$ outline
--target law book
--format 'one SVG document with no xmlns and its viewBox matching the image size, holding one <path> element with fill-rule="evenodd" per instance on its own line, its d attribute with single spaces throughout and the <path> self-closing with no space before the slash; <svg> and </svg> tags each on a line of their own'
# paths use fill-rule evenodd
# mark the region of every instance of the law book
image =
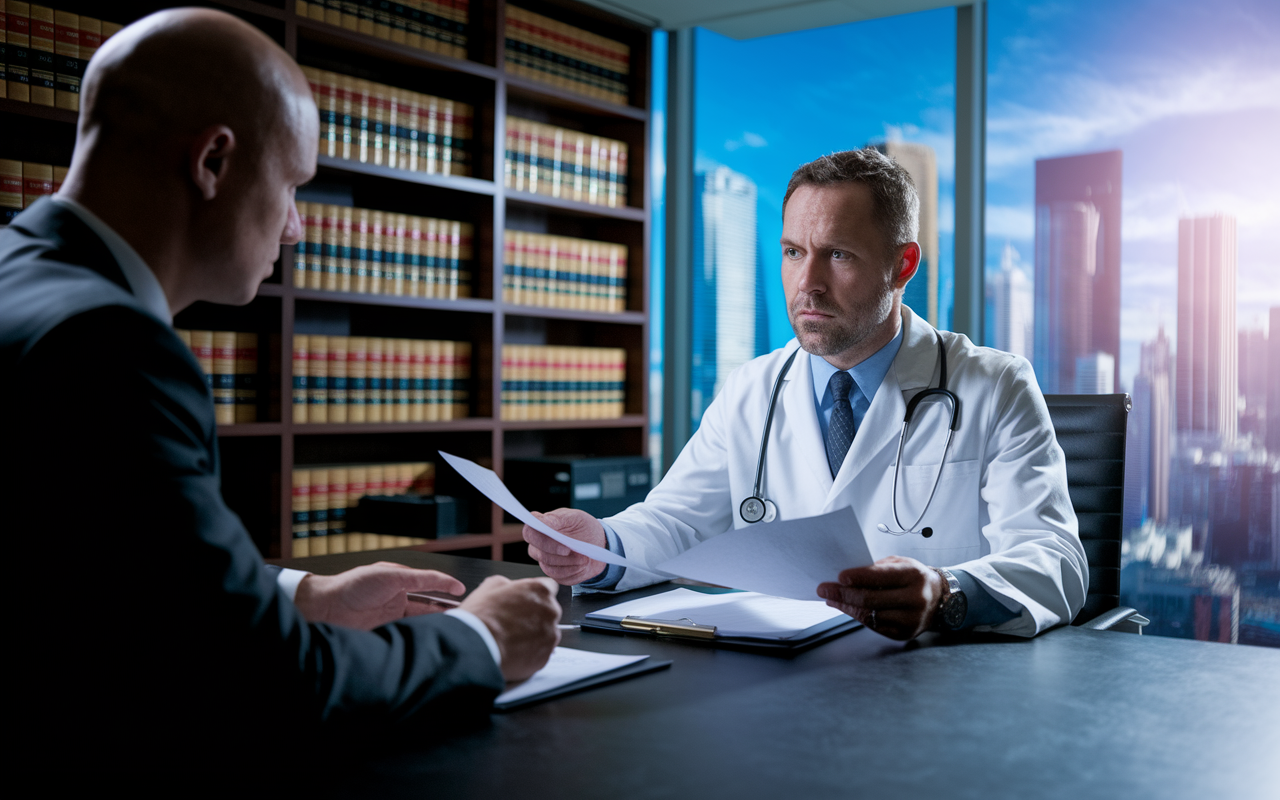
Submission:
<svg viewBox="0 0 1280 800">
<path fill-rule="evenodd" d="M 362 0 L 364 1 L 353 4 L 357 6 L 357 32 L 373 37 L 375 29 L 375 18 L 376 14 L 374 4 L 371 0 Z"/>
<path fill-rule="evenodd" d="M 421 171 L 420 149 L 422 137 L 421 120 L 421 94 L 407 90 L 399 90 L 400 103 L 398 117 L 398 134 L 397 138 L 398 154 L 397 167 L 411 171 Z"/>
<path fill-rule="evenodd" d="M 216 421 L 218 425 L 234 424 L 236 413 L 236 337 L 234 332 L 214 331 L 212 335 L 213 352 L 212 357 L 212 390 Z"/>
<path fill-rule="evenodd" d="M 95 55 L 103 40 L 103 24 L 101 20 L 81 15 L 79 19 L 80 29 L 80 59 L 85 65 Z"/>
<path fill-rule="evenodd" d="M 23 197 L 24 193 L 23 168 L 22 162 L 14 160 L 0 159 L 0 225 L 7 225 L 24 207 Z"/>
<path fill-rule="evenodd" d="M 410 341 L 410 362 L 409 366 L 410 380 L 410 395 L 409 422 L 421 422 L 426 421 L 427 393 L 427 375 L 428 341 L 415 339 Z"/>
<path fill-rule="evenodd" d="M 364 423 L 368 421 L 368 338 L 352 336 L 347 338 L 348 421 L 352 423 Z"/>
<path fill-rule="evenodd" d="M 311 4 L 306 0 L 295 0 L 294 13 L 300 17 L 309 18 L 311 13 L 310 8 Z"/>
<path fill-rule="evenodd" d="M 234 408 L 234 422 L 239 423 L 257 422 L 258 396 L 258 337 L 256 333 L 236 332 L 234 336 L 235 349 L 234 362 L 235 401 Z"/>
<path fill-rule="evenodd" d="M 349 291 L 351 284 L 350 278 L 352 271 L 352 243 L 354 223 L 354 209 L 348 206 L 337 207 L 336 220 L 337 235 L 336 240 L 337 244 L 336 257 L 327 264 L 322 283 L 323 288 L 328 291 Z"/>
<path fill-rule="evenodd" d="M 350 337 L 332 336 L 328 338 L 328 405 L 327 420 L 332 423 L 345 423 L 349 421 L 349 402 L 348 373 Z"/>
<path fill-rule="evenodd" d="M 52 194 L 52 165 L 27 162 L 22 162 L 23 196 L 23 208 L 27 208 L 42 196 Z"/>
<path fill-rule="evenodd" d="M 294 334 L 292 346 L 292 419 L 295 424 L 307 423 L 309 419 L 308 408 L 308 384 L 309 336 L 304 334 Z"/>
<path fill-rule="evenodd" d="M 311 555 L 310 548 L 311 520 L 310 516 L 311 506 L 310 500 L 311 478 L 310 470 L 295 468 L 292 473 L 292 490 L 291 494 L 292 510 L 292 557 L 307 557 Z"/>
<path fill-rule="evenodd" d="M 369 138 L 370 142 L 370 163 L 382 166 L 388 166 L 387 149 L 389 145 L 390 105 L 387 95 L 391 87 L 371 82 L 369 86 L 370 95 L 369 100 L 369 109 L 371 117 Z"/>
<path fill-rule="evenodd" d="M 462 419 L 470 416 L 470 395 L 472 348 L 470 342 L 454 342 L 456 366 L 454 394 L 454 408 L 451 419 Z"/>
<path fill-rule="evenodd" d="M 347 502 L 348 519 L 351 512 L 358 504 L 359 498 L 367 494 L 368 466 L 353 465 L 348 468 Z M 376 549 L 376 534 L 371 543 L 368 538 L 369 535 L 357 530 L 349 523 L 347 527 L 347 546 L 349 552 L 360 552 L 366 550 Z"/>
<path fill-rule="evenodd" d="M 404 219 L 405 273 L 405 295 L 415 297 L 430 296 L 425 284 L 423 236 L 423 218 L 409 215 Z"/>
<path fill-rule="evenodd" d="M 346 516 L 349 468 L 344 467 L 330 467 L 328 471 L 329 487 L 327 509 L 328 522 L 327 541 L 329 555 L 348 552 L 346 530 Z"/>
<path fill-rule="evenodd" d="M 8 83 L 7 64 L 8 56 L 6 0 L 0 0 L 0 99 L 8 99 Z M 1 218 L 0 224 L 5 224 Z"/>
<path fill-rule="evenodd" d="M 406 231 L 407 219 L 406 215 L 397 213 L 387 213 L 385 217 L 384 241 L 388 247 L 389 268 L 384 268 L 384 293 L 395 296 L 402 296 L 406 294 Z"/>
<path fill-rule="evenodd" d="M 390 284 L 387 280 L 388 272 L 393 266 L 388 256 L 388 240 L 386 220 L 389 215 L 379 210 L 372 210 L 369 214 L 369 269 L 368 292 L 374 294 L 382 294 Z"/>
<path fill-rule="evenodd" d="M 341 125 L 341 136 L 336 157 L 348 160 L 358 157 L 358 121 L 354 116 L 358 113 L 356 79 L 347 75 L 336 75 L 337 102 Z"/>
<path fill-rule="evenodd" d="M 303 227 L 303 239 L 294 245 L 293 268 L 293 286 L 300 288 L 305 288 L 309 254 L 309 239 L 311 238 L 314 225 L 311 216 L 311 203 L 304 201 L 296 201 L 297 211 Z"/>
<path fill-rule="evenodd" d="M 426 340 L 426 381 L 425 398 L 426 404 L 425 419 L 432 422 L 444 419 L 442 409 L 445 401 L 443 384 L 444 362 L 443 342 L 436 340 Z"/>
<path fill-rule="evenodd" d="M 420 245 L 422 249 L 421 268 L 422 296 L 430 298 L 442 297 L 439 288 L 440 284 L 439 233 L 439 220 L 432 218 L 425 218 L 422 224 L 423 237 Z"/>
<path fill-rule="evenodd" d="M 6 74 L 8 99 L 24 102 L 30 102 L 31 79 L 30 74 L 30 22 L 29 3 L 16 0 L 9 0 L 6 4 Z"/>
<path fill-rule="evenodd" d="M 511 304 L 518 303 L 516 271 L 518 267 L 517 254 L 520 242 L 520 232 L 509 230 L 504 231 L 503 240 L 503 272 L 502 299 L 504 303 Z"/>
<path fill-rule="evenodd" d="M 328 336 L 320 335 L 310 335 L 307 360 L 307 411 L 309 423 L 328 423 Z"/>
<path fill-rule="evenodd" d="M 30 4 L 30 41 L 29 58 L 31 86 L 30 101 L 33 105 L 55 106 L 56 93 L 55 73 L 56 69 L 54 48 L 56 33 L 53 9 L 47 6 Z"/>
<path fill-rule="evenodd" d="M 312 556 L 328 554 L 329 477 L 327 469 L 313 467 L 310 471 L 309 514 L 309 549 Z"/>
<path fill-rule="evenodd" d="M 341 27 L 352 32 L 359 32 L 359 4 L 358 0 L 344 0 L 341 4 Z"/>
<path fill-rule="evenodd" d="M 57 9 L 54 14 L 55 30 L 55 107 L 79 112 L 79 97 L 83 68 L 80 41 L 80 16 Z"/>
<path fill-rule="evenodd" d="M 409 339 L 396 339 L 388 341 L 388 350 L 394 349 L 393 369 L 387 371 L 394 374 L 394 417 L 386 421 L 405 422 L 410 422 L 412 398 L 412 345 Z"/>
<path fill-rule="evenodd" d="M 207 387 L 212 391 L 214 370 L 213 359 L 213 332 L 206 330 L 190 330 L 190 347 L 203 375 Z"/>
<path fill-rule="evenodd" d="M 118 23 L 114 23 L 103 20 L 101 24 L 102 34 L 102 42 L 104 43 L 112 36 L 123 28 L 123 25 Z"/>
<path fill-rule="evenodd" d="M 388 420 L 385 415 L 386 402 L 385 371 L 385 352 L 386 340 L 378 337 L 368 337 L 367 370 L 368 376 L 366 400 L 366 421 L 370 423 L 380 423 Z"/>
</svg>

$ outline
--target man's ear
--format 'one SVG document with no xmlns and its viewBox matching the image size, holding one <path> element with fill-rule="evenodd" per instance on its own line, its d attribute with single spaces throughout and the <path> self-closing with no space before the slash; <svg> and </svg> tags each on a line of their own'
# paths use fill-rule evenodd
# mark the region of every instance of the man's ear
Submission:
<svg viewBox="0 0 1280 800">
<path fill-rule="evenodd" d="M 918 243 L 910 242 L 901 249 L 895 264 L 894 289 L 902 289 L 915 274 L 920 264 L 922 254 Z"/>
<path fill-rule="evenodd" d="M 206 201 L 213 200 L 224 183 L 228 172 L 227 159 L 237 150 L 237 142 L 234 132 L 226 125 L 214 125 L 204 130 L 193 140 L 189 153 L 189 169 L 192 180 Z"/>
</svg>

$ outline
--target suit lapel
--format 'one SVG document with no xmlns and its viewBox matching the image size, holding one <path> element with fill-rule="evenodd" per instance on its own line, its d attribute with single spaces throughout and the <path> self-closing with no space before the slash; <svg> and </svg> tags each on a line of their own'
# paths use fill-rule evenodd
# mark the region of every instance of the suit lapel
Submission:
<svg viewBox="0 0 1280 800">
<path fill-rule="evenodd" d="M 119 265 L 104 241 L 85 224 L 75 212 L 47 198 L 41 198 L 16 219 L 13 226 L 24 230 L 32 236 L 49 241 L 53 246 L 52 250 L 42 254 L 42 258 L 92 270 L 132 295 L 132 290 Z"/>
<path fill-rule="evenodd" d="M 829 491 L 826 505 L 829 509 L 832 504 L 886 446 L 896 446 L 906 409 L 906 400 L 930 384 L 930 379 L 936 366 L 936 337 L 932 326 L 915 316 L 908 307 L 902 306 L 903 341 L 898 353 L 880 386 L 856 434 L 849 452 Z"/>
</svg>

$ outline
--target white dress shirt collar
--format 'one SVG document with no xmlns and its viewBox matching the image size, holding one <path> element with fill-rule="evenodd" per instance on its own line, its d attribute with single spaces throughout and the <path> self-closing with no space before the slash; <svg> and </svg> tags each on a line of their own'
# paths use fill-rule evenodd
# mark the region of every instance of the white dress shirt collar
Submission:
<svg viewBox="0 0 1280 800">
<path fill-rule="evenodd" d="M 72 211 L 96 234 L 102 239 L 108 250 L 117 262 L 134 296 L 149 313 L 168 324 L 172 325 L 172 315 L 167 298 L 156 276 L 135 250 L 113 229 L 81 204 L 67 197 L 58 194 L 52 196 L 51 200 Z"/>
</svg>

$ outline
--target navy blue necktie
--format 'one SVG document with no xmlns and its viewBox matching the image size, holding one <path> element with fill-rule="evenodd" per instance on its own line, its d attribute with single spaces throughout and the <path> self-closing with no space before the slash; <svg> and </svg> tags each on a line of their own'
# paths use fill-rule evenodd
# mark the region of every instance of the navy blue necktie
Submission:
<svg viewBox="0 0 1280 800">
<path fill-rule="evenodd" d="M 826 448 L 830 471 L 833 478 L 837 475 L 854 438 L 855 426 L 853 413 L 849 398 L 850 391 L 853 385 L 853 379 L 847 372 L 839 371 L 832 376 L 829 382 L 829 389 L 834 399 L 834 406 L 826 437 Z"/>
</svg>

